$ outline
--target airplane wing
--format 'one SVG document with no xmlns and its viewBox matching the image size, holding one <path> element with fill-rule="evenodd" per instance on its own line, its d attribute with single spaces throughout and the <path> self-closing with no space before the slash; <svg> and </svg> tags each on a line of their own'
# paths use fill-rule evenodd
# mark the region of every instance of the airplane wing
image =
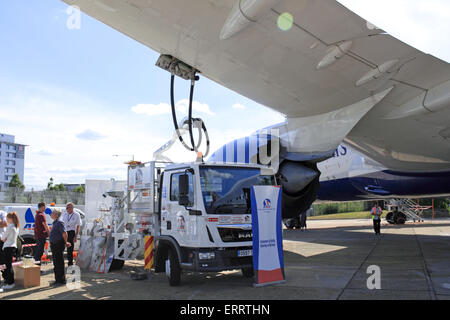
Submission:
<svg viewBox="0 0 450 320">
<path fill-rule="evenodd" d="M 298 150 L 323 152 L 338 145 L 343 138 L 356 149 L 389 168 L 405 171 L 428 171 L 449 170 L 450 163 L 450 64 L 417 50 L 385 33 L 334 0 L 95 0 L 63 0 L 68 4 L 78 6 L 84 12 L 162 54 L 168 54 L 200 70 L 202 75 L 261 104 L 285 114 L 287 118 L 287 127 L 295 133 L 290 135 L 291 144 L 297 144 Z"/>
</svg>

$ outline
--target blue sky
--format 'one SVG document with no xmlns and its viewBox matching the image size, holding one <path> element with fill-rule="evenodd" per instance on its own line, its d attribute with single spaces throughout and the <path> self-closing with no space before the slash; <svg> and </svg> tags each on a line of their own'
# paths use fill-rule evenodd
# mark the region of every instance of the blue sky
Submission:
<svg viewBox="0 0 450 320">
<path fill-rule="evenodd" d="M 143 105 L 153 110 L 157 110 L 154 106 L 169 103 L 170 74 L 154 66 L 159 54 L 82 13 L 82 27 L 78 30 L 69 30 L 66 26 L 67 16 L 67 5 L 57 0 L 2 0 L 0 4 L 0 39 L 2 46 L 0 53 L 0 131 L 15 135 L 17 142 L 29 145 L 26 155 L 25 184 L 28 188 L 42 188 L 51 176 L 58 182 L 82 182 L 87 178 L 125 178 L 125 168 L 122 163 L 132 155 L 141 160 L 150 160 L 154 151 L 172 136 L 172 120 L 168 113 L 153 115 L 133 112 L 133 107 Z M 204 119 L 211 135 L 212 151 L 230 140 L 250 133 L 259 128 L 282 121 L 282 116 L 202 77 L 196 88 L 196 114 Z M 188 98 L 189 85 L 186 81 L 176 80 L 176 102 Z M 193 156 L 176 147 L 170 154 L 175 161 L 191 161 Z M 112 154 L 120 154 L 125 156 L 117 158 Z M 179 112 L 178 118 L 183 118 L 183 113 Z"/>
<path fill-rule="evenodd" d="M 133 154 L 138 160 L 150 160 L 154 151 L 172 136 L 172 120 L 166 109 L 169 102 L 169 74 L 154 66 L 159 54 L 105 25 L 83 14 L 81 18 L 82 27 L 78 30 L 70 30 L 66 27 L 68 6 L 59 0 L 0 0 L 0 132 L 15 135 L 17 142 L 29 145 L 26 152 L 25 183 L 28 188 L 43 188 L 51 176 L 58 182 L 84 182 L 85 178 L 107 179 L 112 177 L 125 179 L 125 167 L 122 163 Z M 383 0 L 375 1 L 340 0 L 343 4 L 405 42 L 450 62 L 449 36 L 442 40 L 442 34 L 449 34 L 450 9 L 448 0 L 403 0 L 391 1 Z M 202 77 L 196 88 L 195 114 L 203 118 L 210 131 L 212 151 L 232 139 L 246 135 L 257 129 L 282 121 L 281 115 Z M 189 83 L 177 79 L 177 102 L 188 97 Z M 170 154 L 175 161 L 189 161 L 193 158 L 178 147 Z M 152 114 L 156 107 L 167 112 L 160 114 Z M 126 155 L 118 158 L 112 154 Z"/>
</svg>

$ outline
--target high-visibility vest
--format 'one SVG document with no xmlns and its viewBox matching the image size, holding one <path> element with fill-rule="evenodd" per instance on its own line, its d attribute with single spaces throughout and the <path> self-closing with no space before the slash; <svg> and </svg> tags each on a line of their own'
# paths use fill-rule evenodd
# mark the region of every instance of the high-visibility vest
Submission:
<svg viewBox="0 0 450 320">
<path fill-rule="evenodd" d="M 372 207 L 372 212 L 373 220 L 378 220 L 380 215 L 381 215 L 380 212 L 379 208 L 378 207 L 374 207 L 373 209 Z"/>
</svg>

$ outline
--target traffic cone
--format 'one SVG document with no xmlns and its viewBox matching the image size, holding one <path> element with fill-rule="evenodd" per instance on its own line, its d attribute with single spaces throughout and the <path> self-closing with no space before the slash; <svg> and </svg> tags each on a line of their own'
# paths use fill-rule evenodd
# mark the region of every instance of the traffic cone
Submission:
<svg viewBox="0 0 450 320">
<path fill-rule="evenodd" d="M 41 258 L 41 262 L 50 262 L 50 259 L 48 259 L 47 255 L 44 253 Z"/>
<path fill-rule="evenodd" d="M 77 251 L 73 251 L 73 258 L 76 259 L 77 259 Z"/>
<path fill-rule="evenodd" d="M 49 243 L 48 240 L 45 244 L 44 249 L 44 253 L 41 258 L 41 262 L 50 262 L 50 259 L 48 257 L 48 251 Z"/>
</svg>

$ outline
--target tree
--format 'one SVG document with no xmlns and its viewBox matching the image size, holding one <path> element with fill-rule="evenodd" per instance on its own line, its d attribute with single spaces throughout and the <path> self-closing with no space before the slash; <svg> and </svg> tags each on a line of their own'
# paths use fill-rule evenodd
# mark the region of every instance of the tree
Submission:
<svg viewBox="0 0 450 320">
<path fill-rule="evenodd" d="M 60 185 L 55 185 L 54 188 L 55 191 L 66 191 L 66 189 L 63 183 L 58 184 Z"/>
<path fill-rule="evenodd" d="M 54 179 L 51 177 L 47 185 L 47 190 L 54 191 L 66 191 L 66 189 L 63 183 L 58 184 L 54 185 Z"/>
<path fill-rule="evenodd" d="M 10 182 L 9 185 L 10 188 L 24 189 L 25 187 L 20 180 L 19 176 L 16 172 L 12 177 Z"/>
<path fill-rule="evenodd" d="M 83 193 L 85 193 L 85 186 L 83 185 L 81 185 L 77 187 L 74 189 L 74 192 Z"/>
<path fill-rule="evenodd" d="M 47 190 L 54 190 L 53 182 L 54 182 L 53 178 L 51 177 L 47 185 Z"/>
</svg>

